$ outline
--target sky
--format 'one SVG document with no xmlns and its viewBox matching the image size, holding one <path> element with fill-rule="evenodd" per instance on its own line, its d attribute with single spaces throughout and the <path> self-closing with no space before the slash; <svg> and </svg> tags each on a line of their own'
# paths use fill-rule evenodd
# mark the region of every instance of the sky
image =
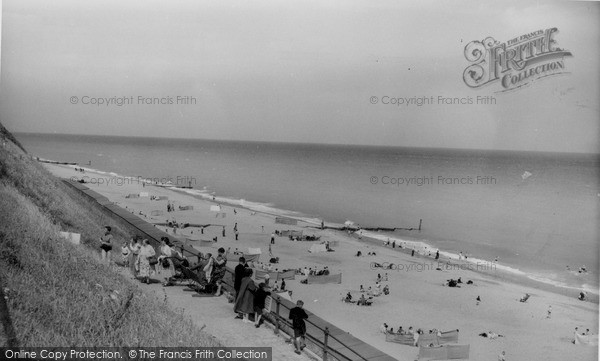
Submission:
<svg viewBox="0 0 600 361">
<path fill-rule="evenodd" d="M 46 1 L 4 0 L 2 4 L 0 120 L 12 132 L 54 133 L 319 143 L 600 153 L 600 2 L 380 1 L 356 0 L 258 1 Z M 491 37 L 501 43 L 531 32 L 557 27 L 554 41 L 573 55 L 564 58 L 564 74 L 539 79 L 521 88 L 505 91 L 498 82 L 478 88 L 467 87 L 462 76 L 469 63 L 465 57 L 465 45 Z M 406 98 L 432 98 L 431 104 L 406 104 Z M 472 104 L 447 104 L 438 97 L 471 100 Z M 495 104 L 476 104 L 477 97 L 493 97 Z M 157 98 L 168 104 L 148 104 L 146 98 Z M 176 100 L 188 96 L 188 104 Z M 100 98 L 113 103 L 99 105 Z M 129 100 L 119 107 L 116 102 Z"/>
</svg>

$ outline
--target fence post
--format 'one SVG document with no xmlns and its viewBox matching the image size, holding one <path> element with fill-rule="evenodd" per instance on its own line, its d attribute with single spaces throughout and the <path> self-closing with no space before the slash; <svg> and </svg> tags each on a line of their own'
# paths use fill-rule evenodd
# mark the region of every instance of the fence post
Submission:
<svg viewBox="0 0 600 361">
<path fill-rule="evenodd" d="M 279 297 L 276 297 L 276 305 L 275 324 L 275 334 L 278 334 L 279 332 L 280 327 L 279 322 L 280 301 Z"/>
<path fill-rule="evenodd" d="M 328 339 L 329 331 L 328 327 L 325 327 L 324 334 L 324 338 L 323 357 L 322 361 L 327 361 L 328 359 Z"/>
</svg>

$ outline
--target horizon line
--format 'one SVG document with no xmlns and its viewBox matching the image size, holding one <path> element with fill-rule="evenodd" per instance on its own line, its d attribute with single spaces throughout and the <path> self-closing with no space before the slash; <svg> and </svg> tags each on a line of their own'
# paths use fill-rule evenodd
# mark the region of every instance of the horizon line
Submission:
<svg viewBox="0 0 600 361">
<path fill-rule="evenodd" d="M 600 152 L 566 152 L 543 150 L 510 149 L 472 148 L 461 148 L 425 146 L 382 145 L 364 144 L 330 143 L 299 142 L 297 141 L 277 141 L 257 140 L 235 139 L 220 139 L 198 138 L 169 137 L 125 135 L 97 134 L 63 133 L 54 133 L 16 131 L 11 134 L 46 135 L 71 136 L 105 137 L 124 138 L 155 139 L 159 139 L 163 140 L 167 139 L 193 141 L 201 141 L 228 142 L 232 143 L 236 142 L 269 144 L 310 145 L 344 147 L 388 148 L 414 149 L 427 150 L 448 150 L 468 152 L 477 152 L 518 153 L 553 154 L 570 155 L 593 156 L 600 156 Z"/>
</svg>

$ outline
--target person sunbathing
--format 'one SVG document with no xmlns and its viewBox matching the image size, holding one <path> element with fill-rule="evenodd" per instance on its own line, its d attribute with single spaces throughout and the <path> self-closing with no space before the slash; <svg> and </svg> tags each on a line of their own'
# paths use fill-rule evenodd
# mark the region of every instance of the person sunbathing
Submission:
<svg viewBox="0 0 600 361">
<path fill-rule="evenodd" d="M 486 332 L 480 333 L 479 336 L 484 337 L 491 339 L 495 339 L 499 337 L 505 337 L 502 335 L 498 334 L 491 331 L 487 332 L 486 334 Z"/>
</svg>

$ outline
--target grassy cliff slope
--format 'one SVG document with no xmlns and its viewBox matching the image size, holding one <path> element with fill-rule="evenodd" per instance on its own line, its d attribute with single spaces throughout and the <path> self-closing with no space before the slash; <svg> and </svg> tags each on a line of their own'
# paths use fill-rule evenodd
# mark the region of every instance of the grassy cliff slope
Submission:
<svg viewBox="0 0 600 361">
<path fill-rule="evenodd" d="M 120 274 L 111 266 L 100 264 L 98 257 L 98 238 L 101 234 L 103 225 L 111 224 L 116 241 L 126 241 L 131 235 L 132 230 L 112 219 L 94 204 L 63 184 L 27 155 L 24 150 L 0 124 L 0 284 L 5 292 L 6 303 L 0 303 L 0 346 L 10 345 L 7 332 L 10 328 L 6 316 L 10 317 L 18 346 L 113 346 L 117 347 L 190 346 L 217 346 L 210 335 L 202 332 L 189 320 L 152 296 L 147 295 L 129 279 Z M 59 230 L 81 233 L 82 245 L 74 246 L 59 237 Z"/>
</svg>

